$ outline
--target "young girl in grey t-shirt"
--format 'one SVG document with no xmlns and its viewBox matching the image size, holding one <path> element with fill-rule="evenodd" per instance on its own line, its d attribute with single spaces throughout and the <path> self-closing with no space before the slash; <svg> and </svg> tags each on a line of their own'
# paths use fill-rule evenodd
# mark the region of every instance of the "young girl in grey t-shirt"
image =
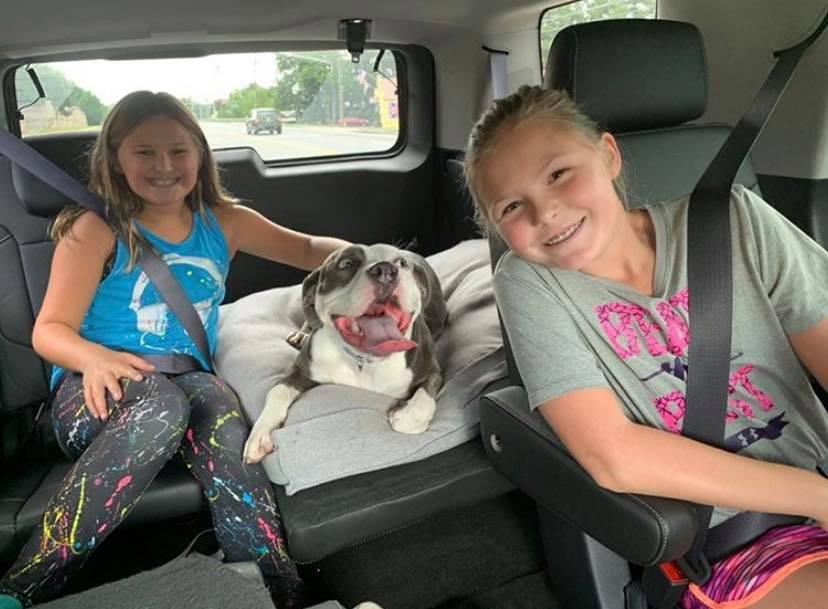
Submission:
<svg viewBox="0 0 828 609">
<path fill-rule="evenodd" d="M 731 194 L 734 299 L 733 335 L 724 451 L 681 436 L 688 365 L 690 295 L 687 289 L 686 258 L 687 199 L 627 211 L 616 184 L 623 162 L 614 136 L 600 131 L 562 92 L 527 86 L 492 105 L 470 134 L 465 163 L 466 177 L 482 223 L 504 239 L 511 249 L 500 261 L 494 277 L 496 297 L 529 398 L 571 453 L 599 484 L 613 491 L 675 498 L 715 506 L 713 525 L 741 511 L 801 515 L 816 523 L 772 529 L 746 548 L 714 565 L 712 578 L 703 586 L 690 585 L 680 604 L 685 609 L 712 607 L 779 609 L 819 606 L 828 596 L 828 482 L 815 471 L 828 469 L 828 415 L 811 388 L 808 372 L 828 390 L 828 253 L 751 192 L 736 186 Z"/>
</svg>

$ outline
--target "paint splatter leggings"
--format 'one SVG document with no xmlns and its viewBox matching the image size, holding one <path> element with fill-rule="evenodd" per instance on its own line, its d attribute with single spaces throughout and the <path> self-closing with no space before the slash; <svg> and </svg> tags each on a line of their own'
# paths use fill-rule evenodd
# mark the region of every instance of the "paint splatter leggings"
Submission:
<svg viewBox="0 0 828 609">
<path fill-rule="evenodd" d="M 105 423 L 92 417 L 85 406 L 81 375 L 68 373 L 55 393 L 52 409 L 53 425 L 62 450 L 76 461 L 45 510 L 42 523 L 25 545 L 18 559 L 0 582 L 0 588 L 20 598 L 27 605 L 56 597 L 93 549 L 123 520 L 162 467 L 177 453 L 202 486 L 210 508 L 218 541 L 228 561 L 256 560 L 266 578 L 280 586 L 279 597 L 302 588 L 295 565 L 286 553 L 283 531 L 269 482 L 261 465 L 245 465 L 241 454 L 248 432 L 235 395 L 229 387 L 211 373 L 195 372 L 172 377 L 153 373 L 140 382 L 123 381 L 124 397 L 118 404 L 109 398 L 110 416 Z"/>
</svg>

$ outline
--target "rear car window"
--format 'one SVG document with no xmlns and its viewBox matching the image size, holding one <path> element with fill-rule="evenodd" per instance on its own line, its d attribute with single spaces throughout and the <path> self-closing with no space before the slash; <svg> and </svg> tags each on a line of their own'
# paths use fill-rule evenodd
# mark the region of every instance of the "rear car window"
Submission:
<svg viewBox="0 0 828 609">
<path fill-rule="evenodd" d="M 352 63 L 349 52 L 336 50 L 219 54 L 194 58 L 138 60 L 95 60 L 31 64 L 46 93 L 40 100 L 28 72 L 20 67 L 15 74 L 17 103 L 23 117 L 20 124 L 23 136 L 99 130 L 110 108 L 127 93 L 141 89 L 169 92 L 183 101 L 198 118 L 212 148 L 217 149 L 242 146 L 253 147 L 265 161 L 383 153 L 395 148 L 399 138 L 400 126 L 396 54 L 384 53 L 375 73 L 373 69 L 379 51 L 366 49 L 358 63 Z"/>
<path fill-rule="evenodd" d="M 545 76 L 549 49 L 556 34 L 567 26 L 594 21 L 613 19 L 632 18 L 656 18 L 657 8 L 657 0 L 577 0 L 565 4 L 556 6 L 546 9 L 541 16 L 539 36 L 542 71 Z"/>
</svg>

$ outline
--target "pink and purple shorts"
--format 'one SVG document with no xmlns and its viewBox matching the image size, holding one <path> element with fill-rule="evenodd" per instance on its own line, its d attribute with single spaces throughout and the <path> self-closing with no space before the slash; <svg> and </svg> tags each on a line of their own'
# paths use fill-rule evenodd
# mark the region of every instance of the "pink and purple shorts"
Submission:
<svg viewBox="0 0 828 609">
<path fill-rule="evenodd" d="M 692 583 L 683 596 L 680 603 L 681 609 L 742 609 L 755 603 L 765 596 L 786 577 L 805 565 L 828 558 L 828 531 L 816 525 L 795 525 L 775 528 L 762 535 L 754 543 L 731 556 L 713 564 L 711 579 L 701 587 Z"/>
</svg>

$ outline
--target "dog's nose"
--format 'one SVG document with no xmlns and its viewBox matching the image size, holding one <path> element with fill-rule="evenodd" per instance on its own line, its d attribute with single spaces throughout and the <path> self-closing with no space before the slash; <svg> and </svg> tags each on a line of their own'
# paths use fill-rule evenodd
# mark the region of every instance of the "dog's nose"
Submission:
<svg viewBox="0 0 828 609">
<path fill-rule="evenodd" d="M 398 271 L 397 267 L 393 264 L 389 262 L 384 261 L 376 263 L 367 269 L 367 273 L 372 280 L 382 284 L 388 284 L 392 283 L 397 279 Z"/>
</svg>

